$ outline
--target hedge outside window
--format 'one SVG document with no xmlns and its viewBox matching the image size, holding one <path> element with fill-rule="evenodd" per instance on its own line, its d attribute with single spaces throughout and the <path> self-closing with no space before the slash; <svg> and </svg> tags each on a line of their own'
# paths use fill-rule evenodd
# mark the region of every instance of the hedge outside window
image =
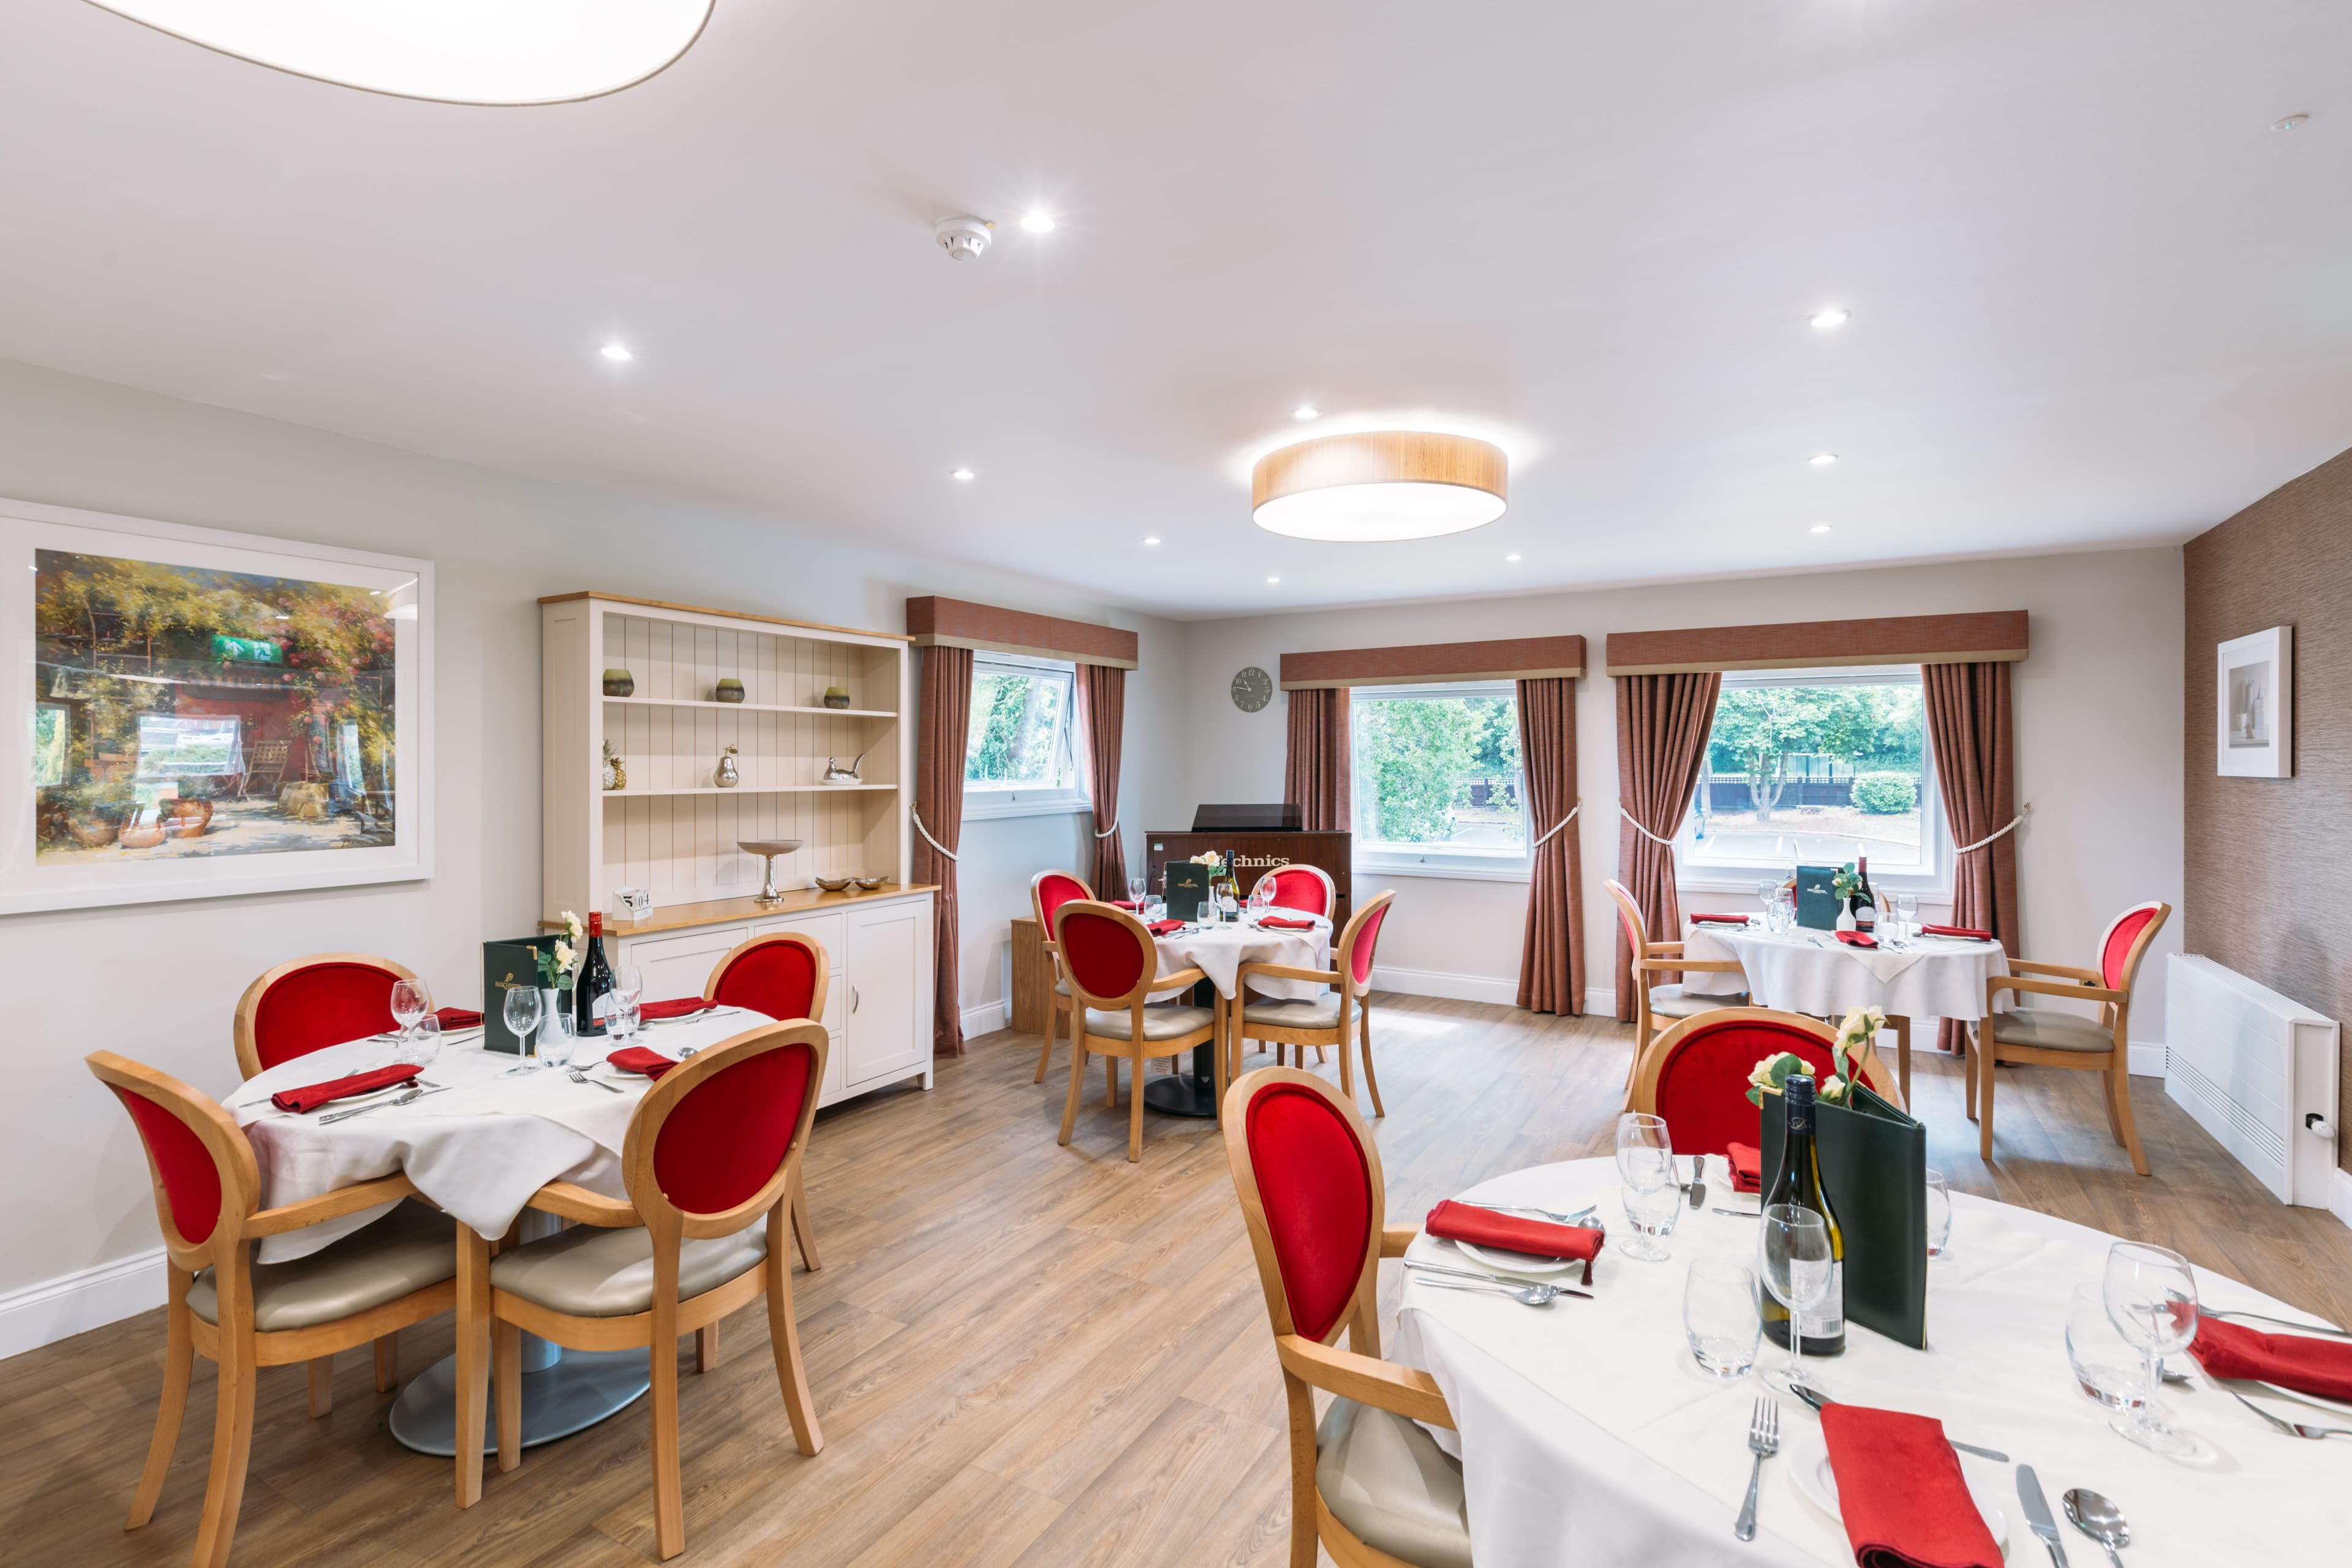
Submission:
<svg viewBox="0 0 2352 1568">
<path fill-rule="evenodd" d="M 1787 874 L 1798 864 L 1837 865 L 1867 856 L 1874 888 L 1933 892 L 1948 886 L 1949 852 L 1930 763 L 1920 675 L 1913 666 L 1892 668 L 1780 670 L 1726 673 L 1699 784 L 1675 847 L 1680 880 L 1686 885 L 1749 886 L 1765 874 Z"/>
<path fill-rule="evenodd" d="M 1525 782 L 1514 685 L 1507 681 L 1354 689 L 1350 694 L 1349 723 L 1354 795 L 1352 824 L 1356 863 L 1375 870 L 1525 878 L 1528 863 Z"/>
<path fill-rule="evenodd" d="M 1087 810 L 1087 800 L 1077 775 L 1073 740 L 1074 717 L 1073 667 L 1070 663 L 979 652 L 974 660 L 965 767 L 964 819 Z"/>
</svg>

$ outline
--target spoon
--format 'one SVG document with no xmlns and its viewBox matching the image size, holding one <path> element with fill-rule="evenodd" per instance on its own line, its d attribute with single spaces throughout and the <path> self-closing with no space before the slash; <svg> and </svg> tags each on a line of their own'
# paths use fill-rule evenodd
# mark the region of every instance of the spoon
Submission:
<svg viewBox="0 0 2352 1568">
<path fill-rule="evenodd" d="M 413 1087 L 394 1098 L 378 1100 L 366 1105 L 331 1113 L 319 1118 L 319 1124 L 323 1126 L 381 1109 L 407 1105 L 422 1097 L 427 1090 L 422 1087 Z"/>
<path fill-rule="evenodd" d="M 2071 1488 L 2062 1499 L 2064 1512 L 2078 1530 L 2103 1544 L 2114 1568 L 2124 1568 L 2116 1547 L 2129 1544 L 2130 1538 L 2127 1524 L 2114 1502 L 2096 1491 Z"/>
</svg>

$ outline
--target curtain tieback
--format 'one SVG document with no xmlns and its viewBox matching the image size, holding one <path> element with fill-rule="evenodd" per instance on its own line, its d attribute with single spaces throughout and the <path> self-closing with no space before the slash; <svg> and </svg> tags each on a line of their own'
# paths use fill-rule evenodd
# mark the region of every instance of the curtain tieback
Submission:
<svg viewBox="0 0 2352 1568">
<path fill-rule="evenodd" d="M 1111 836 L 1117 832 L 1118 826 L 1118 821 L 1115 818 L 1108 826 L 1095 834 L 1094 837 L 1098 841 Z"/>
<path fill-rule="evenodd" d="M 1576 817 L 1580 811 L 1580 795 L 1577 803 L 1561 821 L 1546 832 L 1530 846 L 1530 853 L 1541 847 Z"/>
<path fill-rule="evenodd" d="M 919 811 L 910 807 L 910 815 L 914 826 L 924 839 L 936 851 L 952 863 L 958 860 L 957 853 L 940 844 L 924 825 Z"/>
<path fill-rule="evenodd" d="M 1663 837 L 1652 832 L 1621 805 L 1621 816 L 1643 837 L 1671 850 L 1674 847 L 1674 839 Z"/>
<path fill-rule="evenodd" d="M 2022 824 L 2032 809 L 2032 803 L 2029 802 L 2021 806 L 2016 816 L 2006 825 L 1974 843 L 1958 847 L 1955 854 L 1963 854 L 1985 847 Z"/>
</svg>

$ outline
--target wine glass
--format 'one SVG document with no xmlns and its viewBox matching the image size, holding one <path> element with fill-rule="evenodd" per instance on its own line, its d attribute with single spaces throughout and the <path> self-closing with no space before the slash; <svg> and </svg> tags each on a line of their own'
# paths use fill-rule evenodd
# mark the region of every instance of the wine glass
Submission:
<svg viewBox="0 0 2352 1568">
<path fill-rule="evenodd" d="M 613 970 L 613 989 L 610 996 L 612 1032 L 623 1038 L 633 1038 L 637 1032 L 640 1023 L 638 1005 L 644 986 L 643 971 L 635 964 L 621 964 Z"/>
<path fill-rule="evenodd" d="M 528 1070 L 532 1047 L 531 1037 L 541 1020 L 541 999 L 535 986 L 511 985 L 506 991 L 502 1010 L 503 1021 L 519 1043 L 520 1054 L 527 1059 L 516 1070 Z"/>
<path fill-rule="evenodd" d="M 1759 924 L 1769 930 L 1780 889 L 1779 881 L 1774 879 L 1761 879 L 1755 884 L 1755 890 L 1761 912 L 1758 918 Z"/>
<path fill-rule="evenodd" d="M 1129 900 L 1139 912 L 1142 908 L 1149 887 L 1148 879 L 1144 875 L 1136 874 L 1127 877 L 1126 885 Z"/>
<path fill-rule="evenodd" d="M 404 1039 L 414 1029 L 418 1022 L 431 1011 L 429 994 L 424 981 L 411 978 L 398 980 L 392 987 L 390 997 L 390 1010 Z"/>
<path fill-rule="evenodd" d="M 1665 1229 L 1671 1230 L 1672 1215 L 1664 1214 L 1664 1205 L 1656 1194 L 1666 1194 L 1677 1204 L 1682 1194 L 1673 1169 L 1672 1145 L 1665 1120 L 1652 1113 L 1626 1112 L 1619 1118 L 1616 1130 L 1616 1155 L 1627 1218 L 1636 1233 L 1618 1249 L 1620 1256 L 1640 1261 L 1660 1261 L 1669 1255 L 1664 1247 L 1650 1238 L 1662 1215 Z"/>
<path fill-rule="evenodd" d="M 1249 904 L 1253 914 L 1262 916 L 1273 907 L 1276 889 L 1274 878 L 1270 875 L 1261 875 L 1253 886 L 1249 898 Z"/>
<path fill-rule="evenodd" d="M 2195 1338 L 2199 1324 L 2199 1300 L 2193 1269 L 2179 1253 L 2148 1244 L 2119 1241 L 2110 1248 L 2104 1274 L 2103 1295 L 2109 1319 L 2126 1342 L 2143 1353 L 2146 1367 L 2145 1397 L 2136 1405 L 2116 1410 L 2110 1419 L 2111 1427 L 2132 1441 L 2158 1454 L 2179 1457 L 2195 1452 L 2195 1442 L 2162 1425 L 2154 1405 L 2165 1354 L 2184 1352 Z"/>
<path fill-rule="evenodd" d="M 1894 910 L 1898 927 L 1897 934 L 1906 940 L 1919 935 L 1917 894 L 1909 892 L 1898 892 L 1893 895 Z"/>
<path fill-rule="evenodd" d="M 1759 1242 L 1762 1280 L 1774 1300 L 1788 1310 L 1788 1351 L 1785 1367 L 1780 1370 L 1784 1387 L 1794 1396 L 1801 1385 L 1822 1392 L 1801 1370 L 1801 1323 L 1806 1314 L 1826 1301 L 1833 1278 L 1834 1261 L 1826 1223 L 1819 1212 L 1795 1205 L 1773 1205 L 1763 1209 Z"/>
</svg>

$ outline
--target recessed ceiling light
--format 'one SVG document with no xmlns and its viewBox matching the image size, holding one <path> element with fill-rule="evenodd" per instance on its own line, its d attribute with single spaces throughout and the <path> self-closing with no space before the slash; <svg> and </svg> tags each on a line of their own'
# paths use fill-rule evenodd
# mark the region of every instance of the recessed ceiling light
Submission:
<svg viewBox="0 0 2352 1568">
<path fill-rule="evenodd" d="M 600 351 L 603 357 L 609 361 L 616 363 L 625 363 L 634 359 L 633 352 L 620 343 L 606 343 Z"/>
<path fill-rule="evenodd" d="M 1026 231 L 1033 234 L 1043 234 L 1052 232 L 1055 226 L 1055 222 L 1051 215 L 1042 210 L 1032 210 L 1021 219 L 1021 226 Z"/>
<path fill-rule="evenodd" d="M 1141 542 L 1148 546 L 1158 546 L 1161 542 L 1158 536 L 1146 536 Z"/>
<path fill-rule="evenodd" d="M 1521 561 L 1522 557 L 1520 553 L 1516 552 L 1506 554 L 1505 560 L 1508 563 L 1517 563 Z"/>
<path fill-rule="evenodd" d="M 1265 580 L 1270 584 L 1279 584 L 1281 580 L 1278 575 L 1270 575 Z"/>
<path fill-rule="evenodd" d="M 1810 531 L 1815 535 L 1825 534 L 1832 531 L 1832 525 L 1825 523 L 1817 523 L 1811 526 Z"/>
<path fill-rule="evenodd" d="M 1302 404 L 1292 411 L 1294 420 L 1307 421 L 1319 417 L 1320 410 L 1311 404 Z"/>
<path fill-rule="evenodd" d="M 1832 465 L 1839 460 L 1835 453 L 1820 453 L 1811 457 L 1809 460 L 1811 465 L 1817 467 L 1825 467 Z"/>
<path fill-rule="evenodd" d="M 950 477 L 959 481 L 971 481 L 975 477 L 974 471 L 967 468 L 961 467 L 951 471 Z"/>
<path fill-rule="evenodd" d="M 2291 132 L 2306 124 L 2310 117 L 2307 113 L 2296 113 L 2288 116 L 2273 123 L 2271 128 L 2275 132 Z"/>
<path fill-rule="evenodd" d="M 1850 319 L 1850 312 L 1842 308 L 1831 307 L 1818 311 L 1810 320 L 1810 325 L 1820 330 L 1830 330 L 1844 325 Z"/>
</svg>

